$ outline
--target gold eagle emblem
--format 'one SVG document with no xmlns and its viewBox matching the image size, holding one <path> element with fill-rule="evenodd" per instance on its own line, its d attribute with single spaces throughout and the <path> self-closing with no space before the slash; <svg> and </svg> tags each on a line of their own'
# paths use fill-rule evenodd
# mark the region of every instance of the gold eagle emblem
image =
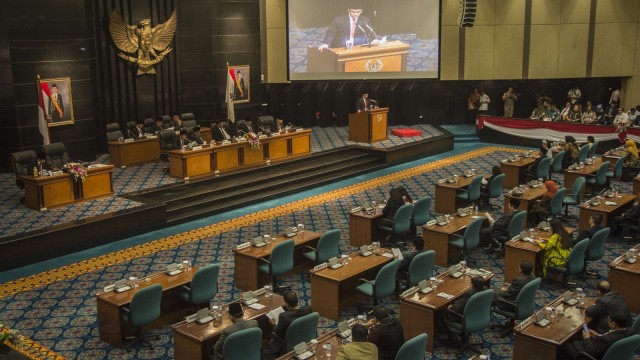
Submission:
<svg viewBox="0 0 640 360">
<path fill-rule="evenodd" d="M 172 49 L 169 45 L 173 39 L 177 24 L 177 18 L 175 9 L 167 21 L 152 28 L 150 19 L 144 19 L 137 25 L 127 25 L 115 9 L 111 14 L 109 27 L 112 38 L 116 47 L 121 51 L 118 56 L 137 65 L 138 67 L 137 75 L 146 74 L 155 74 L 154 65 L 161 61 Z"/>
</svg>

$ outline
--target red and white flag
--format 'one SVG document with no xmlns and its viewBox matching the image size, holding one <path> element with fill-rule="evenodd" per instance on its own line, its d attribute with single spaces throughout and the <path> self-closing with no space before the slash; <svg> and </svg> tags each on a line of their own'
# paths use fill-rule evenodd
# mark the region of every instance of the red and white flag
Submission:
<svg viewBox="0 0 640 360">
<path fill-rule="evenodd" d="M 228 111 L 227 117 L 231 123 L 235 123 L 235 116 L 234 111 L 233 96 L 236 84 L 236 80 L 233 68 L 228 67 L 228 71 L 227 82 L 226 90 L 225 101 L 227 105 L 227 113 Z"/>
<path fill-rule="evenodd" d="M 49 88 L 46 83 L 38 81 L 37 80 L 38 90 L 38 99 L 39 121 L 39 130 L 43 138 L 44 145 L 50 144 L 50 136 L 47 118 L 51 117 L 48 113 L 48 108 L 45 101 L 50 100 L 50 92 Z"/>
</svg>

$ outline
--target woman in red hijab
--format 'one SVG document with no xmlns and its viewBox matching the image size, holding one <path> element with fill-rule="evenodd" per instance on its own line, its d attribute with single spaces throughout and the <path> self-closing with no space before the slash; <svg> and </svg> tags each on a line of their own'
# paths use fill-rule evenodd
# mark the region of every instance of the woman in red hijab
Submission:
<svg viewBox="0 0 640 360">
<path fill-rule="evenodd" d="M 552 180 L 548 180 L 543 183 L 547 190 L 544 194 L 542 199 L 537 201 L 534 205 L 528 216 L 528 223 L 530 227 L 536 225 L 545 219 L 550 213 L 550 203 L 552 198 L 555 194 L 559 188 L 557 184 Z"/>
</svg>

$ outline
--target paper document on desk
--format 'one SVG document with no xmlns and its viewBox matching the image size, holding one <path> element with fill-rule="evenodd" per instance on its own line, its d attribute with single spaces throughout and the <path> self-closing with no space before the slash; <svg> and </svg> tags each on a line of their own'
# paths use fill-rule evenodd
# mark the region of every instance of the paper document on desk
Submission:
<svg viewBox="0 0 640 360">
<path fill-rule="evenodd" d="M 454 296 L 453 295 L 442 292 L 440 293 L 438 293 L 437 296 L 447 299 L 452 299 Z"/>
<path fill-rule="evenodd" d="M 277 325 L 279 317 L 279 314 L 284 312 L 284 308 L 281 306 L 280 306 L 268 312 L 266 315 L 269 319 L 274 321 L 276 325 Z"/>
<path fill-rule="evenodd" d="M 249 307 L 256 310 L 260 310 L 264 308 L 266 306 L 259 303 L 253 303 L 247 306 Z"/>
</svg>

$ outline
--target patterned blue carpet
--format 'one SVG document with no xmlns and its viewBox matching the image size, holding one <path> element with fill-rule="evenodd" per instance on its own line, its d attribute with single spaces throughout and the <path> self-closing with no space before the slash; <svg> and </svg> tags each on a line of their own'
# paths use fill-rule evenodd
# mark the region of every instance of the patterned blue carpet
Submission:
<svg viewBox="0 0 640 360">
<path fill-rule="evenodd" d="M 63 276 L 69 269 L 60 269 L 55 275 L 43 274 L 11 284 L 4 284 L 3 288 L 13 285 L 25 285 L 26 290 L 18 290 L 0 299 L 0 322 L 67 358 L 96 359 L 169 359 L 173 357 L 172 336 L 169 327 L 154 330 L 162 337 L 151 351 L 141 346 L 130 353 L 114 348 L 99 340 L 96 319 L 95 292 L 114 280 L 130 276 L 142 277 L 162 270 L 166 264 L 191 259 L 197 267 L 216 261 L 221 264 L 220 283 L 218 301 L 227 302 L 240 296 L 234 287 L 233 247 L 246 239 L 265 233 L 282 232 L 285 227 L 300 223 L 305 224 L 306 228 L 320 233 L 335 227 L 342 231 L 341 251 L 355 250 L 348 244 L 348 209 L 367 201 L 385 199 L 390 188 L 402 185 L 406 187 L 414 198 L 433 194 L 436 180 L 451 174 L 459 174 L 471 166 L 487 174 L 493 165 L 507 156 L 507 152 L 497 148 L 485 154 L 454 162 L 444 159 L 435 163 L 442 165 L 416 174 L 407 170 L 367 181 L 332 195 L 321 194 L 314 198 L 299 200 L 305 206 L 293 207 L 291 211 L 282 209 L 264 209 L 258 215 L 250 214 L 240 220 L 243 224 L 232 231 L 224 231 L 192 240 L 186 240 L 183 244 L 146 255 L 130 256 L 135 250 L 128 255 L 110 254 L 106 259 L 108 265 L 82 271 L 83 263 L 74 268 L 79 275 Z M 503 281 L 503 259 L 478 250 L 469 253 L 469 266 L 491 270 L 495 275 L 492 282 L 497 285 Z M 479 336 L 490 350 L 492 359 L 511 359 L 512 345 L 510 338 L 501 338 L 497 331 L 486 330 Z M 597 272 L 599 278 L 605 278 L 607 273 L 606 264 L 629 246 L 626 240 L 613 237 L 608 240 L 605 258 L 590 267 Z M 311 292 L 308 272 L 286 276 L 280 283 L 297 291 L 305 303 L 309 301 Z M 544 284 L 538 293 L 537 305 L 538 309 L 562 293 L 564 289 Z M 437 343 L 431 359 L 458 359 L 458 349 Z M 588 296 L 593 296 L 594 280 L 585 281 L 578 276 L 577 285 L 587 290 Z M 321 318 L 320 333 L 334 329 L 337 323 Z M 355 305 L 341 310 L 340 319 L 352 317 L 357 313 Z M 383 304 L 398 312 L 397 299 L 387 299 Z M 631 192 L 630 183 L 616 183 L 615 186 L 625 192 Z M 575 218 L 570 218 L 567 225 L 576 226 Z M 578 213 L 572 208 L 569 214 L 575 217 Z M 264 215 L 262 219 L 259 215 L 271 212 L 276 216 Z M 501 215 L 500 211 L 493 213 L 494 218 Z M 464 358 L 470 357 L 472 353 L 466 353 Z M 503 321 L 494 317 L 493 322 Z"/>
</svg>

